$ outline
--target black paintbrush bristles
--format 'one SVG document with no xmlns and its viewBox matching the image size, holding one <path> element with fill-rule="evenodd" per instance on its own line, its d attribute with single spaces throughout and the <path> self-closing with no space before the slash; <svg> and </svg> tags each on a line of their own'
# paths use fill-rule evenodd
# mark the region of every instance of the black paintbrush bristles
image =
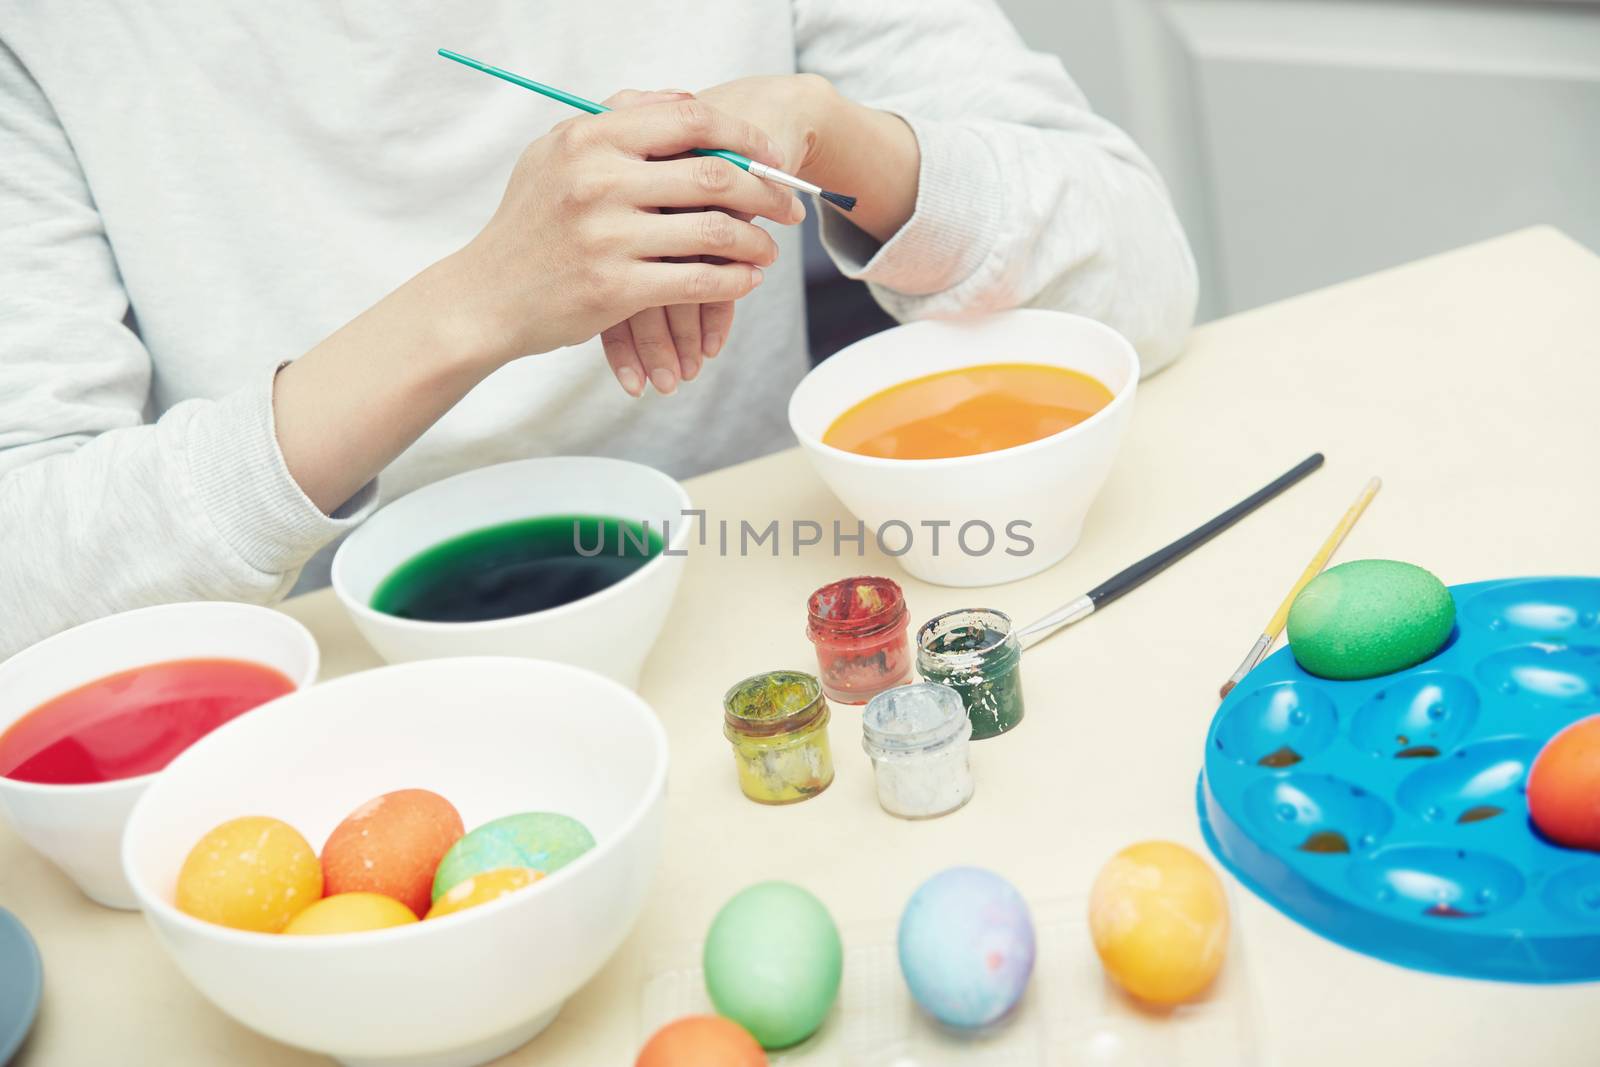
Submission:
<svg viewBox="0 0 1600 1067">
<path fill-rule="evenodd" d="M 826 190 L 823 190 L 820 195 L 826 201 L 833 204 L 846 212 L 852 211 L 857 202 L 857 198 Z"/>
</svg>

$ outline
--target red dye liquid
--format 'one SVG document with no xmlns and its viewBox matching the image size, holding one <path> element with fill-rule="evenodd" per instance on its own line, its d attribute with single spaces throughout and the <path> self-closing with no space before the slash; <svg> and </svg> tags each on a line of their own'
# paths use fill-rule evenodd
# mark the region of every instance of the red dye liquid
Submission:
<svg viewBox="0 0 1600 1067">
<path fill-rule="evenodd" d="M 0 775 L 14 780 L 50 784 L 83 784 L 125 779 L 159 771 L 196 740 L 244 712 L 294 689 L 294 683 L 279 671 L 258 664 L 228 659 L 193 659 L 152 664 L 104 677 L 54 698 L 27 713 L 0 736 Z"/>
</svg>

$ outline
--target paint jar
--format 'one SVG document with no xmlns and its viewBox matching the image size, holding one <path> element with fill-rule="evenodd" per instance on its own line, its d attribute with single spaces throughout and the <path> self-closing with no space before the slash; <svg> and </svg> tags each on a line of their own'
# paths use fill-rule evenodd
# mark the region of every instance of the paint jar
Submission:
<svg viewBox="0 0 1600 1067">
<path fill-rule="evenodd" d="M 997 736 L 1017 726 L 1024 714 L 1020 674 L 1021 648 L 1008 615 L 991 609 L 961 609 L 938 615 L 923 625 L 918 634 L 917 668 L 924 679 L 953 687 L 961 696 L 972 724 L 972 739 L 977 740 Z"/>
<path fill-rule="evenodd" d="M 835 582 L 814 591 L 808 599 L 807 635 L 816 647 L 822 688 L 828 699 L 847 704 L 864 704 L 878 693 L 912 680 L 912 660 L 909 638 L 908 613 L 903 592 L 895 581 L 879 577 L 854 577 Z"/>
<path fill-rule="evenodd" d="M 724 697 L 725 735 L 732 745 L 741 789 L 752 800 L 767 804 L 786 804 L 801 801 L 822 792 L 834 778 L 827 728 L 830 715 L 818 678 L 800 671 L 775 671 L 753 676 L 733 686 Z"/>
<path fill-rule="evenodd" d="M 892 815 L 908 819 L 934 818 L 962 807 L 972 796 L 974 785 L 970 764 L 972 726 L 959 693 L 947 685 L 923 682 L 898 687 L 879 694 L 870 701 L 863 716 L 863 748 L 873 762 L 879 806 Z"/>
</svg>

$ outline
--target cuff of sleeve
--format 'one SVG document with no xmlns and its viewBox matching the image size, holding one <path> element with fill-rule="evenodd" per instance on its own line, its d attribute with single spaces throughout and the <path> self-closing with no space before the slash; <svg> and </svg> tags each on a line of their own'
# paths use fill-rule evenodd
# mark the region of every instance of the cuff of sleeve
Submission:
<svg viewBox="0 0 1600 1067">
<path fill-rule="evenodd" d="M 272 404 L 274 369 L 272 374 L 211 404 L 191 420 L 187 443 L 191 473 L 200 508 L 217 532 L 251 568 L 276 575 L 298 570 L 315 552 L 365 519 L 376 505 L 376 480 L 368 483 L 330 516 L 323 513 L 304 493 L 287 468 L 277 442 Z"/>
<path fill-rule="evenodd" d="M 907 295 L 927 295 L 955 287 L 974 273 L 994 246 L 1002 214 L 1002 191 L 998 165 L 987 143 L 975 129 L 961 125 L 925 121 L 902 115 L 917 137 L 920 153 L 918 194 L 912 216 L 889 241 L 880 245 L 839 211 L 823 210 L 818 221 L 822 243 L 844 275 Z"/>
</svg>

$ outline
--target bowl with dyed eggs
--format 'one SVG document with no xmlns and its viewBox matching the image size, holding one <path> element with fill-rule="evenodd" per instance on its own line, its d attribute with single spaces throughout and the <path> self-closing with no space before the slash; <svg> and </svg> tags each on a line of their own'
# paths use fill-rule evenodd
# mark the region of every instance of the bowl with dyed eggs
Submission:
<svg viewBox="0 0 1600 1067">
<path fill-rule="evenodd" d="M 272 715 L 245 717 L 207 736 L 174 761 L 137 804 L 123 841 L 126 873 L 158 941 L 189 981 L 227 1015 L 272 1038 L 352 1064 L 439 1067 L 484 1063 L 535 1037 L 620 946 L 642 910 L 662 847 L 667 741 L 656 715 L 634 692 L 598 674 L 568 665 L 519 657 L 466 657 L 399 664 L 346 676 L 280 699 Z M 557 812 L 585 826 L 594 843 L 557 871 L 478 906 L 390 928 L 310 936 L 236 929 L 182 911 L 183 872 L 213 829 L 242 817 L 269 816 L 290 826 L 327 859 L 337 829 L 373 799 L 401 789 L 430 792 L 450 801 L 466 828 L 483 827 L 516 812 Z"/>
<path fill-rule="evenodd" d="M 355 625 L 383 658 L 392 663 L 444 656 L 512 655 L 554 660 L 591 669 L 633 687 L 665 620 L 678 585 L 693 525 L 688 494 L 676 480 L 648 466 L 616 459 L 592 457 L 547 457 L 508 462 L 460 474 L 421 488 L 383 507 L 343 542 L 332 563 L 330 584 Z"/>
<path fill-rule="evenodd" d="M 138 906 L 123 873 L 119 848 L 130 809 L 173 756 L 219 720 L 253 712 L 279 694 L 310 685 L 318 675 L 319 651 L 310 633 L 293 618 L 265 607 L 222 602 L 192 602 L 142 608 L 94 620 L 41 641 L 0 663 L 0 812 L 25 842 L 60 868 L 89 898 L 108 907 L 132 909 Z"/>
<path fill-rule="evenodd" d="M 1019 309 L 966 320 L 917 322 L 886 330 L 847 347 L 814 368 L 791 394 L 790 425 L 818 475 L 908 573 L 924 581 L 948 586 L 984 586 L 1021 579 L 1056 564 L 1076 546 L 1087 511 L 1109 473 L 1130 418 L 1139 376 L 1139 360 L 1130 342 L 1108 327 L 1082 316 L 1040 309 Z M 852 447 L 883 454 L 867 454 L 836 445 L 846 415 L 856 416 L 886 391 L 935 375 L 944 383 L 918 393 L 902 424 L 887 422 Z M 981 381 L 956 389 L 951 383 L 996 365 L 1022 366 L 998 404 Z M 1062 407 L 1042 408 L 1026 395 L 1030 390 L 1059 388 Z M 943 454 L 997 443 L 1007 446 L 963 454 Z M 936 438 L 926 432 L 933 419 L 945 424 Z M 896 458 L 937 453 L 938 458 Z"/>
</svg>

